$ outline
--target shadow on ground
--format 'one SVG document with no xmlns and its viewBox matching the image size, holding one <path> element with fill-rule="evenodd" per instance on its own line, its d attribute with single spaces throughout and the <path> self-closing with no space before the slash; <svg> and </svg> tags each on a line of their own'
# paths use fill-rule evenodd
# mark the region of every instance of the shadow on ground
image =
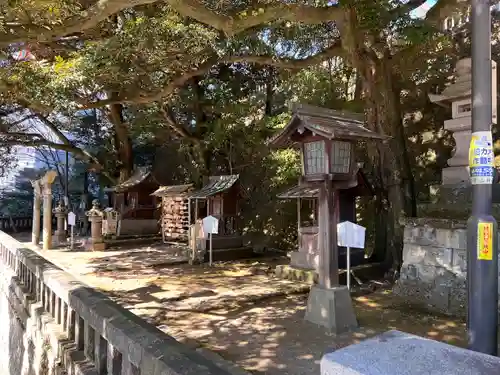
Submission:
<svg viewBox="0 0 500 375">
<path fill-rule="evenodd" d="M 287 264 L 288 258 L 277 258 L 218 263 L 213 268 L 206 265 L 192 266 L 185 264 L 168 265 L 167 259 L 172 258 L 171 250 L 160 248 L 141 248 L 136 250 L 93 253 L 56 251 L 40 252 L 44 256 L 85 282 L 100 290 L 122 305 L 161 329 L 191 346 L 202 346 L 217 352 L 222 356 L 257 374 L 276 375 L 319 374 L 319 361 L 323 354 L 391 329 L 396 329 L 464 347 L 466 338 L 464 320 L 426 313 L 407 305 L 388 289 L 380 289 L 368 295 L 358 296 L 353 299 L 360 327 L 356 332 L 335 336 L 331 335 L 322 328 L 303 321 L 309 285 L 275 278 L 271 272 L 277 264 Z"/>
</svg>

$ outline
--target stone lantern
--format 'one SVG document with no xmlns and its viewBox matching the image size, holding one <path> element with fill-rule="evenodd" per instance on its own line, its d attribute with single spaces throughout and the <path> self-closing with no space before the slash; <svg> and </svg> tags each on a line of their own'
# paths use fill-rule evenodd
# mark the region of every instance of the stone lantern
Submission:
<svg viewBox="0 0 500 375">
<path fill-rule="evenodd" d="M 68 210 L 66 206 L 65 205 L 63 200 L 60 200 L 57 206 L 53 211 L 56 217 L 57 221 L 57 225 L 55 233 L 56 239 L 59 245 L 60 244 L 66 241 L 66 235 L 65 226 L 66 216 L 68 212 Z"/>
<path fill-rule="evenodd" d="M 419 216 L 443 219 L 450 219 L 467 220 L 471 213 L 472 192 L 469 174 L 469 149 L 472 133 L 472 71 L 471 58 L 464 58 L 456 63 L 456 77 L 455 82 L 446 87 L 440 95 L 429 95 L 430 102 L 452 109 L 452 118 L 444 122 L 444 128 L 452 133 L 455 141 L 455 148 L 452 156 L 448 161 L 448 167 L 443 168 L 441 185 L 431 186 L 430 191 L 432 199 L 431 204 L 424 203 L 419 205 Z M 492 111 L 492 124 L 497 124 L 497 104 L 496 63 L 492 60 L 492 88 L 493 92 Z M 495 217 L 500 211 L 496 203 L 500 203 L 500 185 L 493 184 L 493 211 Z"/>
<path fill-rule="evenodd" d="M 453 156 L 448 161 L 449 167 L 443 169 L 442 174 L 442 184 L 445 185 L 455 184 L 464 182 L 468 184 L 469 180 L 468 160 L 469 144 L 471 139 L 472 119 L 472 66 L 471 58 L 464 58 L 457 62 L 456 67 L 456 79 L 454 83 L 450 85 L 439 95 L 428 95 L 431 102 L 447 107 L 451 106 L 452 112 L 452 118 L 444 122 L 444 128 L 452 133 L 456 144 Z M 492 111 L 493 113 L 492 124 L 497 124 L 497 85 L 496 62 L 492 61 L 492 88 L 493 92 Z"/>
<path fill-rule="evenodd" d="M 104 213 L 99 207 L 100 205 L 98 199 L 92 201 L 92 207 L 86 214 L 91 224 L 91 239 L 90 243 L 89 250 L 96 251 L 101 251 L 105 250 L 105 245 L 102 232 L 102 225 L 103 221 Z"/>
</svg>

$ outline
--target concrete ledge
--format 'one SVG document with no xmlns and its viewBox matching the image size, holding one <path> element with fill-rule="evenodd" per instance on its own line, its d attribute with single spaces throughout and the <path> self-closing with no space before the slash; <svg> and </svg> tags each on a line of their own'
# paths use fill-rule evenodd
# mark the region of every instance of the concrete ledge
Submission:
<svg viewBox="0 0 500 375">
<path fill-rule="evenodd" d="M 321 375 L 455 375 L 500 375 L 500 358 L 474 352 L 435 341 L 397 331 L 390 331 L 376 337 L 325 355 L 321 361 Z"/>
<path fill-rule="evenodd" d="M 428 226 L 433 228 L 448 229 L 466 229 L 467 225 L 467 222 L 463 220 L 457 220 L 441 219 L 426 217 L 407 217 L 401 219 L 401 224 L 405 226 Z"/>
</svg>

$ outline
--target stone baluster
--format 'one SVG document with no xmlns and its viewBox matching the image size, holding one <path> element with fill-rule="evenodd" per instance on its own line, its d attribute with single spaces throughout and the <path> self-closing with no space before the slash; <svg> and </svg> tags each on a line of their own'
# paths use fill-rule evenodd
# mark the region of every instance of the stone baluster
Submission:
<svg viewBox="0 0 500 375">
<path fill-rule="evenodd" d="M 91 224 L 91 239 L 90 243 L 89 250 L 96 251 L 101 251 L 105 250 L 105 245 L 102 232 L 102 228 L 104 212 L 99 208 L 99 200 L 93 200 L 92 204 L 92 208 L 86 212 L 86 216 L 87 216 Z"/>
<path fill-rule="evenodd" d="M 42 190 L 41 185 L 39 180 L 31 182 L 34 189 L 33 213 L 32 230 L 32 244 L 36 246 L 38 245 L 40 240 L 41 222 L 40 218 L 41 214 L 41 206 Z"/>
<path fill-rule="evenodd" d="M 55 233 L 57 243 L 60 244 L 64 243 L 66 240 L 65 222 L 68 211 L 68 209 L 66 208 L 63 200 L 60 200 L 57 207 L 53 210 L 54 215 L 55 214 L 57 221 L 57 227 Z"/>
</svg>

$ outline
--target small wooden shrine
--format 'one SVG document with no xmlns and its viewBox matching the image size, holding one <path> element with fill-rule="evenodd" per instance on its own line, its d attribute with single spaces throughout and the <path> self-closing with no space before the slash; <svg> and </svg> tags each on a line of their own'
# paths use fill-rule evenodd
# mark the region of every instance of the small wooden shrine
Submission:
<svg viewBox="0 0 500 375">
<path fill-rule="evenodd" d="M 356 327 L 357 323 L 348 288 L 339 286 L 339 250 L 337 244 L 337 223 L 339 223 L 342 205 L 344 215 L 353 217 L 353 198 L 345 199 L 341 206 L 341 195 L 354 196 L 358 194 L 354 189 L 363 187 L 363 175 L 359 173 L 359 167 L 354 158 L 354 150 L 356 141 L 381 141 L 387 138 L 363 127 L 363 116 L 305 105 L 297 105 L 293 110 L 293 116 L 288 125 L 270 140 L 270 145 L 280 148 L 296 147 L 300 149 L 302 164 L 302 174 L 295 192 L 286 192 L 282 197 L 304 198 L 317 199 L 317 229 L 302 230 L 300 248 L 311 249 L 316 247 L 318 255 L 318 285 L 311 287 L 306 312 L 306 320 L 326 327 L 336 333 L 341 333 Z"/>
<path fill-rule="evenodd" d="M 161 216 L 160 220 L 163 242 L 175 242 L 188 243 L 189 231 L 189 227 L 191 223 L 191 217 L 189 207 L 189 192 L 193 190 L 193 184 L 184 185 L 162 186 L 150 195 L 161 198 Z"/>
<path fill-rule="evenodd" d="M 195 224 L 192 231 L 190 241 L 192 247 L 205 254 L 205 250 L 208 249 L 207 239 L 202 232 L 201 220 L 205 217 L 211 215 L 219 219 L 219 223 L 218 234 L 214 235 L 212 241 L 213 250 L 220 250 L 241 249 L 243 246 L 243 241 L 241 233 L 238 227 L 238 221 L 239 209 L 238 204 L 241 198 L 241 189 L 239 181 L 239 175 L 226 175 L 222 176 L 213 176 L 209 177 L 208 183 L 199 190 L 189 193 L 189 200 L 194 207 L 193 219 Z M 217 254 L 213 256 L 217 259 Z"/>
<path fill-rule="evenodd" d="M 318 235 L 319 231 L 318 222 L 318 206 L 319 188 L 306 185 L 298 185 L 278 195 L 278 199 L 297 199 L 297 205 L 298 251 L 295 251 L 290 254 L 290 265 L 295 268 L 313 270 L 318 270 L 319 264 L 319 250 Z M 362 196 L 373 196 L 374 192 L 359 164 L 356 171 L 357 185 L 350 188 L 339 190 L 334 203 L 335 207 L 335 215 L 338 219 L 338 222 L 348 221 L 356 223 L 356 198 Z M 364 261 L 364 249 L 350 249 L 351 261 L 351 266 L 356 266 L 360 264 Z M 345 247 L 339 247 L 338 252 L 338 264 L 339 268 L 345 268 L 347 251 Z"/>
<path fill-rule="evenodd" d="M 139 235 L 146 234 L 153 234 L 158 232 L 158 220 L 160 212 L 158 205 L 158 198 L 150 195 L 158 189 L 159 185 L 148 167 L 138 167 L 129 179 L 105 191 L 111 194 L 111 205 L 120 215 L 120 235 L 135 234 Z"/>
</svg>

